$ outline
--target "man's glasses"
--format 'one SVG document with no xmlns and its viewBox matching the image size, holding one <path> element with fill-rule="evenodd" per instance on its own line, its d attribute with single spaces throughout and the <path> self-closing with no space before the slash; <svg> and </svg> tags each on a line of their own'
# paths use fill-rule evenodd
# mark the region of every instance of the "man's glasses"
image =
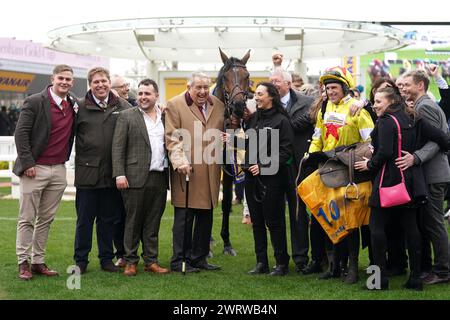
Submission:
<svg viewBox="0 0 450 320">
<path fill-rule="evenodd" d="M 274 84 L 280 84 L 286 82 L 286 83 L 289 81 L 281 80 L 271 80 L 271 83 Z"/>
</svg>

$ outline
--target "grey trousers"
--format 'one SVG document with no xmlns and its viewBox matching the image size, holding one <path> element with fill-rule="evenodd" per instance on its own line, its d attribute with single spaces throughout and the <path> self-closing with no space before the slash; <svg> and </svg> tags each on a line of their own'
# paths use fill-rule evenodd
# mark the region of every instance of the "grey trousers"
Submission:
<svg viewBox="0 0 450 320">
<path fill-rule="evenodd" d="M 125 259 L 128 264 L 137 264 L 139 261 L 138 251 L 140 242 L 142 242 L 142 255 L 145 265 L 158 262 L 158 235 L 160 226 L 160 222 L 165 208 L 167 193 L 167 187 L 164 172 L 158 172 L 150 171 L 148 175 L 146 182 L 143 188 L 132 188 L 123 190 L 122 195 L 126 212 L 124 239 Z"/>
<path fill-rule="evenodd" d="M 444 219 L 443 204 L 447 189 L 447 183 L 428 184 L 430 196 L 429 201 L 425 207 L 421 208 L 419 219 L 419 228 L 425 241 L 421 241 L 424 243 L 431 241 L 434 253 L 434 257 L 433 272 L 442 277 L 448 276 L 449 270 L 449 247 L 448 236 Z"/>
</svg>

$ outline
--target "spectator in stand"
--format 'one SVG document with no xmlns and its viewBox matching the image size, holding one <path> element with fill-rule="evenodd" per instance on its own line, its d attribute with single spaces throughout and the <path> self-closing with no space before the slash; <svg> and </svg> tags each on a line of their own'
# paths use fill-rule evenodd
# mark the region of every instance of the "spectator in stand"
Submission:
<svg viewBox="0 0 450 320">
<path fill-rule="evenodd" d="M 0 119 L 0 136 L 8 136 L 12 134 L 11 122 L 10 121 L 6 106 L 1 106 Z"/>
</svg>

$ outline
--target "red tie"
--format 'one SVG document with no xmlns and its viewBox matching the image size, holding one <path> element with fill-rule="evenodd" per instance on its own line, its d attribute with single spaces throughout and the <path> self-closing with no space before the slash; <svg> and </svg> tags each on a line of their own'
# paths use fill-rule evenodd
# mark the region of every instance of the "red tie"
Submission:
<svg viewBox="0 0 450 320">
<path fill-rule="evenodd" d="M 204 120 L 206 121 L 206 120 L 205 116 L 203 112 L 203 107 L 202 106 L 198 106 L 198 108 Z"/>
<path fill-rule="evenodd" d="M 61 105 L 62 111 L 64 112 L 69 106 L 69 105 L 68 101 L 64 100 L 62 100 Z"/>
</svg>

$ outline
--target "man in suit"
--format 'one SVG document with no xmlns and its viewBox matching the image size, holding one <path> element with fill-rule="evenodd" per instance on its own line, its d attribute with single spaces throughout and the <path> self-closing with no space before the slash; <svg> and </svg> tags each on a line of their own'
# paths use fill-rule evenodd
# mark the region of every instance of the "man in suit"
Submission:
<svg viewBox="0 0 450 320">
<path fill-rule="evenodd" d="M 138 252 L 139 244 L 142 241 L 144 265 L 144 271 L 156 273 L 169 273 L 168 269 L 161 267 L 158 262 L 158 235 L 161 218 L 165 208 L 168 184 L 168 168 L 165 150 L 163 116 L 162 112 L 156 103 L 159 96 L 157 83 L 149 78 L 140 82 L 138 86 L 138 107 L 126 110 L 119 115 L 114 134 L 112 151 L 113 169 L 113 175 L 116 179 L 116 186 L 122 192 L 126 213 L 124 243 L 126 265 L 124 275 L 133 276 L 137 273 L 136 267 L 139 260 Z"/>
<path fill-rule="evenodd" d="M 280 95 L 282 103 L 290 117 L 290 121 L 295 133 L 294 154 L 294 160 L 290 167 L 290 186 L 286 196 L 288 201 L 290 225 L 291 238 L 292 258 L 295 264 L 295 270 L 299 272 L 305 269 L 308 263 L 309 237 L 308 238 L 309 219 L 304 202 L 297 196 L 296 189 L 296 179 L 300 162 L 309 147 L 309 142 L 313 133 L 314 127 L 309 118 L 309 111 L 310 107 L 313 102 L 313 98 L 301 94 L 292 89 L 292 78 L 291 74 L 281 68 L 282 56 L 275 54 L 272 58 L 275 68 L 270 77 L 271 82 L 275 85 Z M 297 200 L 299 205 L 297 207 Z"/>
<path fill-rule="evenodd" d="M 49 276 L 57 276 L 57 272 L 49 269 L 45 263 L 45 249 L 51 223 L 54 219 L 67 183 L 65 163 L 68 159 L 72 148 L 73 136 L 73 126 L 77 105 L 74 99 L 70 97 L 69 90 L 73 87 L 74 81 L 72 67 L 65 65 L 57 65 L 53 70 L 51 78 L 51 85 L 41 92 L 30 96 L 24 102 L 15 133 L 15 140 L 18 156 L 14 165 L 13 172 L 20 177 L 20 205 L 17 229 L 16 251 L 19 265 L 19 279 L 30 280 L 33 273 Z M 31 255 L 31 269 L 29 262 Z"/>
<path fill-rule="evenodd" d="M 444 200 L 450 179 L 450 168 L 447 155 L 439 147 L 436 143 L 430 141 L 420 149 L 411 154 L 404 152 L 404 156 L 396 160 L 400 169 L 405 170 L 414 165 L 422 165 L 429 192 L 429 198 L 427 204 L 420 209 L 419 220 L 419 228 L 422 234 L 422 259 L 423 283 L 428 284 L 433 284 L 449 282 L 449 244 L 443 209 Z M 407 99 L 413 100 L 415 111 L 434 126 L 448 134 L 449 130 L 444 112 L 427 94 L 429 78 L 424 70 L 414 70 L 403 75 L 403 92 Z M 430 240 L 432 244 L 434 253 L 434 264 L 431 269 L 431 250 L 428 250 Z"/>
<path fill-rule="evenodd" d="M 209 253 L 209 245 L 211 236 L 213 216 L 213 208 L 217 206 L 220 183 L 220 165 L 213 158 L 221 158 L 222 152 L 221 137 L 212 138 L 210 143 L 216 143 L 218 147 L 213 156 L 205 160 L 202 156 L 209 143 L 202 138 L 224 128 L 224 104 L 217 98 L 209 94 L 210 78 L 202 73 L 194 73 L 188 83 L 186 92 L 175 97 L 168 101 L 165 111 L 166 117 L 166 143 L 171 164 L 171 201 L 175 208 L 174 215 L 173 238 L 173 255 L 171 261 L 171 270 L 176 271 L 181 271 L 183 256 L 183 243 L 186 238 L 186 272 L 196 272 L 200 269 L 209 270 L 216 270 L 221 268 L 208 263 L 206 259 Z M 190 178 L 190 190 L 188 202 L 186 205 L 186 187 L 185 178 L 188 174 Z M 193 229 L 194 219 L 196 224 Z M 185 229 L 187 233 L 185 238 Z"/>
<path fill-rule="evenodd" d="M 88 81 L 90 89 L 81 101 L 76 122 L 76 138 L 75 175 L 77 219 L 74 248 L 74 257 L 76 264 L 80 269 L 81 273 L 85 272 L 89 263 L 88 256 L 92 246 L 92 236 L 94 220 L 96 224 L 97 240 L 100 263 L 102 270 L 109 272 L 115 272 L 120 269 L 111 262 L 114 257 L 113 248 L 113 237 L 114 225 L 118 223 L 124 209 L 122 199 L 112 175 L 112 164 L 111 155 L 113 134 L 119 112 L 131 107 L 128 102 L 112 93 L 109 71 L 101 67 L 95 67 L 88 72 Z"/>
</svg>

